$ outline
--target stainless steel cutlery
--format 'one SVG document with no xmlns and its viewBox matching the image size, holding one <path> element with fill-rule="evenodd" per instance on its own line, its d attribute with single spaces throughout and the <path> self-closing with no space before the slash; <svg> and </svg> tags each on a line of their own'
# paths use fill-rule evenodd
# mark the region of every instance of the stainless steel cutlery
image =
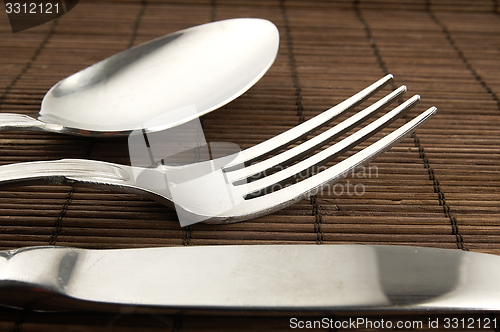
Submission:
<svg viewBox="0 0 500 332">
<path fill-rule="evenodd" d="M 334 107 L 299 125 L 270 139 L 238 153 L 212 160 L 177 166 L 160 164 L 150 169 L 89 160 L 69 159 L 22 163 L 0 166 L 0 186 L 46 182 L 50 183 L 79 185 L 134 193 L 150 197 L 171 207 L 175 206 L 182 226 L 202 221 L 210 223 L 230 223 L 258 217 L 274 212 L 316 193 L 323 188 L 342 179 L 351 172 L 365 165 L 415 131 L 436 113 L 436 108 L 432 107 L 379 140 L 353 155 L 300 181 L 301 175 L 318 169 L 389 125 L 419 102 L 418 94 L 371 123 L 329 147 L 321 149 L 326 145 L 362 123 L 402 95 L 407 89 L 403 86 L 368 107 L 320 134 L 278 154 L 281 149 L 296 143 L 317 131 L 345 112 L 354 108 L 383 87 L 392 79 L 392 74 L 387 76 Z M 250 181 L 257 175 L 259 179 Z"/>
<path fill-rule="evenodd" d="M 127 307 L 146 310 L 175 311 L 206 310 L 285 311 L 306 311 L 310 312 L 407 310 L 416 311 L 465 311 L 500 310 L 500 287 L 497 276 L 500 272 L 500 258 L 496 256 L 456 250 L 399 246 L 345 245 L 248 245 L 244 246 L 205 246 L 104 250 L 94 250 L 60 247 L 32 247 L 0 252 L 0 304 L 42 310 L 95 310 L 120 311 Z"/>
</svg>

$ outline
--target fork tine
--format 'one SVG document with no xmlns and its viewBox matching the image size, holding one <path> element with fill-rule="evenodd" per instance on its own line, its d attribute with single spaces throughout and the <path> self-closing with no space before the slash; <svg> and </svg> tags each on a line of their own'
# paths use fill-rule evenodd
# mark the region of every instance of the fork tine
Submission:
<svg viewBox="0 0 500 332">
<path fill-rule="evenodd" d="M 246 200 L 238 209 L 238 216 L 247 216 L 241 219 L 247 219 L 250 214 L 253 218 L 271 213 L 291 205 L 311 195 L 317 194 L 319 190 L 330 184 L 340 181 L 350 173 L 367 164 L 414 132 L 434 116 L 437 111 L 437 107 L 432 107 L 427 110 L 404 125 L 367 147 L 346 159 L 315 175 L 304 180 L 274 192 L 261 196 Z M 220 215 L 222 221 L 225 215 Z"/>
<path fill-rule="evenodd" d="M 382 110 L 400 96 L 406 92 L 406 87 L 402 86 L 391 93 L 365 109 L 359 112 L 319 135 L 293 148 L 260 162 L 238 170 L 232 171 L 229 177 L 234 181 L 243 180 L 254 175 L 265 174 L 269 174 L 274 170 L 279 170 L 297 160 L 298 160 L 328 143 L 336 139 L 378 112 Z"/>
<path fill-rule="evenodd" d="M 420 96 L 416 95 L 394 109 L 370 124 L 337 143 L 322 151 L 300 162 L 280 171 L 268 176 L 246 184 L 250 197 L 263 194 L 276 187 L 280 188 L 284 185 L 298 178 L 300 173 L 305 171 L 308 173 L 314 168 L 325 164 L 329 161 L 334 159 L 343 153 L 362 142 L 379 131 L 386 127 L 418 103 Z"/>
<path fill-rule="evenodd" d="M 237 166 L 244 163 L 250 163 L 258 159 L 266 157 L 279 150 L 301 139 L 332 121 L 343 113 L 355 107 L 367 99 L 387 85 L 394 76 L 389 74 L 368 87 L 326 111 L 282 133 L 259 144 L 244 150 L 239 153 L 238 157 L 225 167 L 229 171 L 233 166 Z"/>
</svg>

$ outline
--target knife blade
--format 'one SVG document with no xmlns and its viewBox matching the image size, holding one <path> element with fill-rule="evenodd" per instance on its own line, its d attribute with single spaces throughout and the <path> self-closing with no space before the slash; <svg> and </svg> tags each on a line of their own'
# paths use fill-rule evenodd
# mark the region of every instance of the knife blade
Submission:
<svg viewBox="0 0 500 332">
<path fill-rule="evenodd" d="M 37 310 L 97 310 L 114 311 L 128 308 L 159 310 L 224 310 L 288 311 L 413 310 L 500 310 L 500 256 L 456 250 L 418 247 L 373 245 L 247 245 L 243 246 L 206 246 L 97 250 L 49 246 L 23 248 L 0 252 L 0 304 Z"/>
</svg>

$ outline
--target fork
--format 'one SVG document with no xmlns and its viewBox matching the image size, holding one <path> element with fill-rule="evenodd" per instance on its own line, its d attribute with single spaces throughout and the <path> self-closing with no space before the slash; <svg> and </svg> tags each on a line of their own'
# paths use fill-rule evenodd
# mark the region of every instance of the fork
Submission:
<svg viewBox="0 0 500 332">
<path fill-rule="evenodd" d="M 402 96 L 407 91 L 405 86 L 400 87 L 361 111 L 310 139 L 305 139 L 360 104 L 380 90 L 392 80 L 393 76 L 389 74 L 358 93 L 326 111 L 268 140 L 235 154 L 215 159 L 181 166 L 160 164 L 151 168 L 121 165 L 93 160 L 67 159 L 20 163 L 0 166 L 0 187 L 45 183 L 66 184 L 126 192 L 145 196 L 176 209 L 182 227 L 201 221 L 208 223 L 231 223 L 263 216 L 284 208 L 313 195 L 365 165 L 412 133 L 436 114 L 436 107 L 432 107 L 364 149 L 321 171 L 317 170 L 388 126 L 418 103 L 420 95 L 414 96 L 364 127 L 329 146 L 333 142 Z"/>
</svg>

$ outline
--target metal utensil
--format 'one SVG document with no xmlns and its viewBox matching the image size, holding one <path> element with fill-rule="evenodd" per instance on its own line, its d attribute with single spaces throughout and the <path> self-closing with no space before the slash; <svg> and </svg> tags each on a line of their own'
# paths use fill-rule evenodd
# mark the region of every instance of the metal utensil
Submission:
<svg viewBox="0 0 500 332">
<path fill-rule="evenodd" d="M 274 62 L 279 46 L 279 33 L 275 25 L 269 21 L 261 19 L 247 18 L 227 20 L 206 24 L 169 34 L 117 54 L 64 79 L 52 87 L 44 97 L 38 119 L 19 114 L 0 113 L 0 130 L 28 129 L 89 136 L 126 135 L 137 128 L 152 132 L 175 127 L 217 109 L 241 95 L 259 80 Z"/>
<path fill-rule="evenodd" d="M 318 311 L 347 310 L 500 310 L 500 286 L 497 279 L 500 272 L 500 257 L 491 255 L 453 250 L 411 247 L 356 245 L 256 245 L 252 246 L 212 246 L 109 250 L 90 250 L 60 247 L 32 247 L 0 252 L 0 304 L 43 310 L 119 310 L 123 306 L 161 310 L 295 310 Z"/>
<path fill-rule="evenodd" d="M 61 184 L 66 183 L 143 194 L 169 206 L 174 204 L 183 226 L 197 222 L 226 223 L 240 221 L 262 216 L 281 209 L 307 197 L 322 188 L 345 177 L 353 170 L 363 166 L 416 130 L 436 113 L 436 108 L 432 107 L 415 118 L 359 152 L 328 168 L 301 181 L 285 186 L 299 177 L 305 171 L 316 168 L 337 157 L 387 126 L 415 105 L 420 97 L 415 96 L 365 127 L 335 144 L 313 155 L 307 156 L 355 127 L 402 95 L 407 89 L 403 86 L 348 119 L 307 141 L 268 159 L 263 159 L 286 146 L 294 143 L 322 127 L 336 117 L 357 105 L 380 89 L 392 79 L 392 75 L 388 75 L 340 104 L 281 134 L 237 154 L 209 161 L 179 166 L 158 165 L 154 168 L 143 168 L 96 161 L 72 159 L 11 164 L 0 167 L 0 186 L 46 182 Z M 247 181 L 251 176 L 270 174 L 254 181 Z M 289 165 L 305 157 L 302 161 Z"/>
</svg>

